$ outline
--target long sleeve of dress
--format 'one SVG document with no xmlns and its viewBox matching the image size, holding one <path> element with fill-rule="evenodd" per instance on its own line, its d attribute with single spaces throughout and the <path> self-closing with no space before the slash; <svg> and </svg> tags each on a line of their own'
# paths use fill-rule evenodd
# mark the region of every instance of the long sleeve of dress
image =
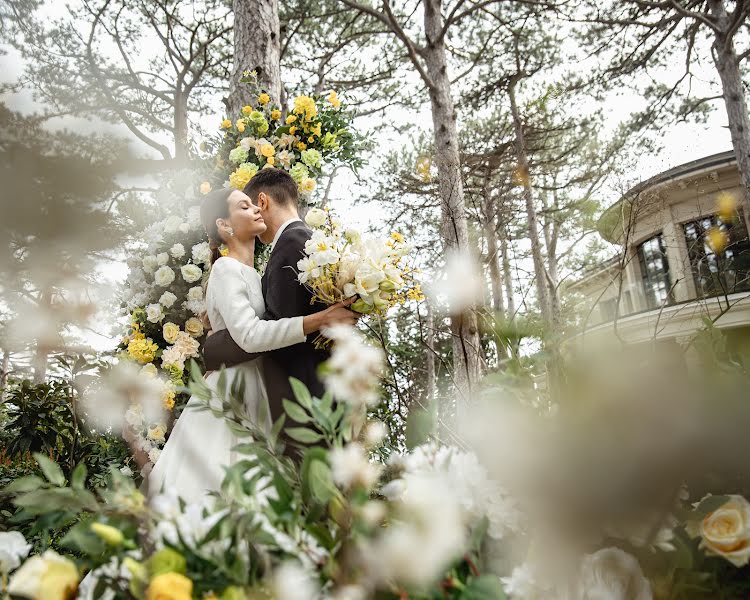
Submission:
<svg viewBox="0 0 750 600">
<path fill-rule="evenodd" d="M 211 297 L 216 309 L 221 315 L 233 340 L 246 352 L 260 352 L 282 348 L 303 342 L 306 338 L 303 329 L 303 316 L 263 321 L 253 308 L 250 290 L 242 271 L 245 267 L 240 263 L 230 258 L 223 258 L 216 261 L 212 268 L 210 283 L 211 289 Z"/>
</svg>

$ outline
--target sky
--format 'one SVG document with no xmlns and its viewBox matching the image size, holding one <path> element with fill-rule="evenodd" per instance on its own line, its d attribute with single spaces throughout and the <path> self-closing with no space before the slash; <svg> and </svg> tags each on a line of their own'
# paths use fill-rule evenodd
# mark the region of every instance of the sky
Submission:
<svg viewBox="0 0 750 600">
<path fill-rule="evenodd" d="M 630 179 L 643 180 L 671 167 L 711 154 L 731 149 L 730 137 L 726 125 L 726 117 L 721 102 L 704 124 L 684 123 L 672 127 L 662 138 L 663 150 L 656 155 L 642 154 L 635 164 Z M 374 204 L 360 205 L 352 200 L 352 190 L 360 185 L 353 174 L 347 171 L 337 176 L 332 191 L 333 204 L 346 219 L 349 225 L 364 229 L 383 216 Z M 368 117 L 355 124 L 361 130 L 372 131 L 376 141 L 377 151 L 370 161 L 369 169 L 377 169 L 378 160 L 403 141 L 395 129 L 383 126 L 381 117 Z M 106 130 L 134 139 L 124 126 L 107 124 L 95 119 L 63 118 L 50 121 L 50 128 L 67 128 L 82 133 Z M 643 104 L 643 99 L 624 91 L 620 96 L 608 99 L 606 128 L 613 127 L 636 106 Z M 99 276 L 107 289 L 112 290 L 115 283 L 124 280 L 128 270 L 123 262 L 102 262 L 99 268 Z M 8 53 L 0 58 L 0 82 L 14 81 L 22 71 L 22 64 L 19 56 L 10 48 Z M 419 130 L 430 131 L 432 124 L 428 105 L 415 112 L 390 116 L 396 122 L 413 122 Z M 24 113 L 32 112 L 36 109 L 31 92 L 25 91 L 19 94 L 4 97 L 3 101 L 11 108 Z M 85 334 L 86 340 L 98 350 L 110 349 L 116 342 L 107 325 L 94 327 L 104 335 Z M 223 116 L 221 96 L 217 95 L 215 102 L 216 114 L 203 117 L 200 121 L 203 130 L 214 130 Z M 715 79 L 715 72 L 696 70 L 697 86 Z M 55 2 L 44 9 L 50 18 L 58 17 L 64 9 L 63 3 Z M 606 190 L 600 204 L 607 206 L 617 200 L 615 189 Z M 153 41 L 152 47 L 144 45 L 144 56 L 160 50 L 159 42 Z"/>
</svg>

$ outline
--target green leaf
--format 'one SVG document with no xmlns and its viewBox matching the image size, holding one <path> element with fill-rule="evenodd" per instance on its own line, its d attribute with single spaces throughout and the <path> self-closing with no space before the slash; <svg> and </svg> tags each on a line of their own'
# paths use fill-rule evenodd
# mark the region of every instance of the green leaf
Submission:
<svg viewBox="0 0 750 600">
<path fill-rule="evenodd" d="M 311 410 L 313 404 L 311 394 L 305 385 L 298 379 L 290 377 L 289 381 L 295 397 L 299 403 L 301 405 L 308 410 Z"/>
<path fill-rule="evenodd" d="M 691 515 L 691 520 L 702 520 L 704 517 L 718 509 L 729 501 L 729 497 L 725 495 L 711 495 L 704 498 L 694 510 Z"/>
<path fill-rule="evenodd" d="M 39 465 L 43 473 L 49 482 L 60 487 L 65 485 L 65 478 L 61 469 L 57 463 L 41 453 L 34 453 L 34 457 Z"/>
<path fill-rule="evenodd" d="M 84 489 L 87 473 L 87 469 L 84 463 L 79 463 L 75 468 L 72 473 L 71 478 L 71 486 L 76 489 Z"/>
<path fill-rule="evenodd" d="M 290 418 L 298 423 L 307 423 L 312 420 L 300 405 L 286 399 L 283 399 L 282 403 L 285 411 Z"/>
<path fill-rule="evenodd" d="M 45 484 L 45 481 L 39 477 L 34 475 L 30 475 L 14 480 L 2 490 L 5 493 L 18 493 L 32 491 L 37 489 Z"/>
<path fill-rule="evenodd" d="M 286 432 L 289 437 L 299 442 L 306 444 L 312 444 L 322 440 L 324 436 L 307 428 L 301 427 L 286 428 Z"/>
<path fill-rule="evenodd" d="M 483 575 L 483 576 L 472 578 L 463 590 L 460 597 L 463 600 L 505 600 L 507 597 L 503 589 L 498 577 L 491 575 Z"/>
<path fill-rule="evenodd" d="M 314 498 L 321 504 L 326 504 L 336 493 L 336 489 L 332 481 L 332 477 L 330 467 L 325 463 L 319 460 L 313 460 L 310 464 L 308 475 L 308 479 L 311 492 Z"/>
</svg>

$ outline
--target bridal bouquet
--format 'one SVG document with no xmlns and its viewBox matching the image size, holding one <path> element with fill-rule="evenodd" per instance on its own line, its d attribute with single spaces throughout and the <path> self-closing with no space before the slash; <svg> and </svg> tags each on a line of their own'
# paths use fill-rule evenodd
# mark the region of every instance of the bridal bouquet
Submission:
<svg viewBox="0 0 750 600">
<path fill-rule="evenodd" d="M 405 259 L 411 249 L 399 232 L 393 232 L 388 240 L 365 238 L 355 229 L 343 229 L 342 224 L 328 209 L 314 208 L 307 213 L 305 221 L 313 230 L 313 235 L 305 246 L 305 255 L 298 263 L 298 280 L 312 291 L 314 301 L 330 305 L 354 297 L 359 297 L 349 308 L 361 314 L 385 314 L 390 307 L 411 300 L 423 300 L 421 288 L 414 278 L 416 270 L 408 266 Z"/>
</svg>

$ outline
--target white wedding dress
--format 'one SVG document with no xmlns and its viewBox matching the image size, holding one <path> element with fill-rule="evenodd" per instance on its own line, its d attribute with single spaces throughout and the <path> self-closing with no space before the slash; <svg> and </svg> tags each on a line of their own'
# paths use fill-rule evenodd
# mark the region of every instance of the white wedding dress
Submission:
<svg viewBox="0 0 750 600">
<path fill-rule="evenodd" d="M 240 442 L 228 427 L 224 418 L 217 417 L 209 410 L 196 411 L 195 407 L 203 403 L 193 396 L 185 407 L 148 478 L 148 489 L 150 497 L 163 492 L 175 493 L 189 503 L 205 501 L 208 492 L 219 490 L 224 476 L 224 467 L 236 463 L 237 457 L 232 448 Z M 247 352 L 262 352 L 301 343 L 305 340 L 302 316 L 269 321 L 259 319 L 265 310 L 260 277 L 256 270 L 230 257 L 222 257 L 215 262 L 210 273 L 206 291 L 207 313 L 213 332 L 227 328 L 234 341 Z M 271 425 L 262 373 L 262 358 L 225 369 L 228 389 L 235 376 L 243 376 L 245 381 L 245 407 L 257 426 L 270 430 Z M 215 387 L 220 372 L 214 372 L 205 379 L 209 387 Z M 220 407 L 218 399 L 212 398 L 213 407 Z M 265 415 L 265 423 L 258 423 L 259 415 Z"/>
</svg>

